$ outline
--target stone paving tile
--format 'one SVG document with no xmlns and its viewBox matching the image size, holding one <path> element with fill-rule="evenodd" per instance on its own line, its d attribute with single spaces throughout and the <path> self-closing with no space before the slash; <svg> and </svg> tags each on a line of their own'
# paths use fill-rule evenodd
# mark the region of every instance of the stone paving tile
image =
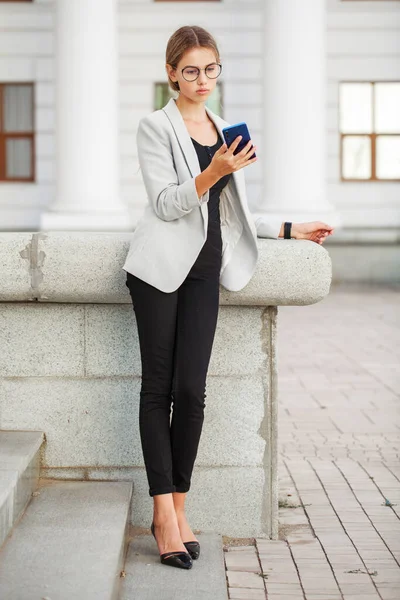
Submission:
<svg viewBox="0 0 400 600">
<path fill-rule="evenodd" d="M 225 561 L 226 567 L 228 571 L 244 571 L 257 573 L 260 572 L 260 565 L 256 551 L 255 547 L 248 547 L 247 551 L 234 552 L 230 551 L 225 553 Z"/>
<path fill-rule="evenodd" d="M 233 588 L 229 588 L 229 598 L 233 600 L 265 600 L 266 598 L 265 591 L 260 589 L 247 589 Z"/>
<path fill-rule="evenodd" d="M 232 570 L 228 570 L 227 573 L 229 587 L 257 589 L 265 590 L 263 579 L 260 575 L 252 572 L 236 571 Z"/>
<path fill-rule="evenodd" d="M 280 540 L 256 540 L 256 549 L 265 576 L 265 585 L 269 600 L 400 600 L 400 286 L 385 287 L 343 284 L 333 285 L 327 298 L 311 307 L 278 307 L 279 431 L 278 435 L 279 455 Z"/>
<path fill-rule="evenodd" d="M 347 594 L 343 596 L 343 600 L 380 600 L 380 596 L 376 593 L 376 594 L 365 594 L 359 595 L 361 594 L 352 595 L 354 594 Z"/>
</svg>

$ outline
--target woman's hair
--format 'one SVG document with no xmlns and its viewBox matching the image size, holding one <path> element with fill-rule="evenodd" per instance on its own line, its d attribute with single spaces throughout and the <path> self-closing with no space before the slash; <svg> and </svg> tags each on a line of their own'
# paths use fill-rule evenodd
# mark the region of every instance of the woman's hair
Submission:
<svg viewBox="0 0 400 600">
<path fill-rule="evenodd" d="M 216 56 L 217 62 L 220 62 L 220 56 L 216 42 L 213 36 L 206 30 L 199 26 L 194 25 L 192 26 L 183 26 L 176 30 L 171 36 L 168 41 L 166 49 L 166 62 L 176 70 L 178 64 L 185 52 L 194 48 L 204 47 L 213 50 Z M 168 75 L 168 83 L 170 88 L 175 91 L 179 91 L 179 83 L 171 80 Z"/>
</svg>

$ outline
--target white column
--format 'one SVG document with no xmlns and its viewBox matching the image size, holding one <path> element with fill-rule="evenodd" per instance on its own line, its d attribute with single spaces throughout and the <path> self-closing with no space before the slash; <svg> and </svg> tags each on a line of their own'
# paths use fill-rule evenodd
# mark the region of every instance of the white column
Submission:
<svg viewBox="0 0 400 600">
<path fill-rule="evenodd" d="M 121 201 L 119 193 L 118 126 L 118 98 L 117 29 L 116 0 L 57 0 L 56 55 L 56 201 L 41 218 L 41 229 L 110 231 L 131 229 L 131 225 L 127 209 Z"/>
<path fill-rule="evenodd" d="M 325 1 L 302 0 L 265 0 L 264 53 L 264 87 L 263 168 L 264 188 L 259 209 L 287 221 L 301 222 L 315 220 L 322 220 L 333 226 L 339 225 L 339 215 L 328 200 L 326 189 L 326 84 L 326 16 Z"/>
</svg>

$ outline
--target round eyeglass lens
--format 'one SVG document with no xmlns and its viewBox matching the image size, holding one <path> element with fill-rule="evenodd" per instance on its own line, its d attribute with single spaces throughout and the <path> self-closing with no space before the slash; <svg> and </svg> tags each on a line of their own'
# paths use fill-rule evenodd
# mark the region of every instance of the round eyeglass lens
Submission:
<svg viewBox="0 0 400 600">
<path fill-rule="evenodd" d="M 210 78 L 214 78 L 218 77 L 221 71 L 221 68 L 219 64 L 215 63 L 212 64 L 207 66 L 206 71 L 207 76 Z"/>
<path fill-rule="evenodd" d="M 193 67 L 186 67 L 182 72 L 184 78 L 188 81 L 194 81 L 199 75 L 199 71 L 197 68 Z"/>
</svg>

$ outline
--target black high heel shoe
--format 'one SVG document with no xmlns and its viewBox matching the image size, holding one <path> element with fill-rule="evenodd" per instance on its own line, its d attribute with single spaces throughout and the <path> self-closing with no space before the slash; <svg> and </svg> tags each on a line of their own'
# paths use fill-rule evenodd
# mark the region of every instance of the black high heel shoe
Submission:
<svg viewBox="0 0 400 600">
<path fill-rule="evenodd" d="M 190 555 L 192 559 L 198 559 L 200 554 L 200 546 L 199 542 L 195 541 L 190 541 L 188 542 L 183 542 Z"/>
<path fill-rule="evenodd" d="M 171 552 L 167 552 L 160 555 L 160 559 L 161 563 L 176 567 L 187 569 L 192 568 L 193 564 L 190 553 L 181 551 L 173 551 Z M 152 522 L 151 527 L 151 532 L 157 542 L 154 529 L 154 522 Z"/>
</svg>

